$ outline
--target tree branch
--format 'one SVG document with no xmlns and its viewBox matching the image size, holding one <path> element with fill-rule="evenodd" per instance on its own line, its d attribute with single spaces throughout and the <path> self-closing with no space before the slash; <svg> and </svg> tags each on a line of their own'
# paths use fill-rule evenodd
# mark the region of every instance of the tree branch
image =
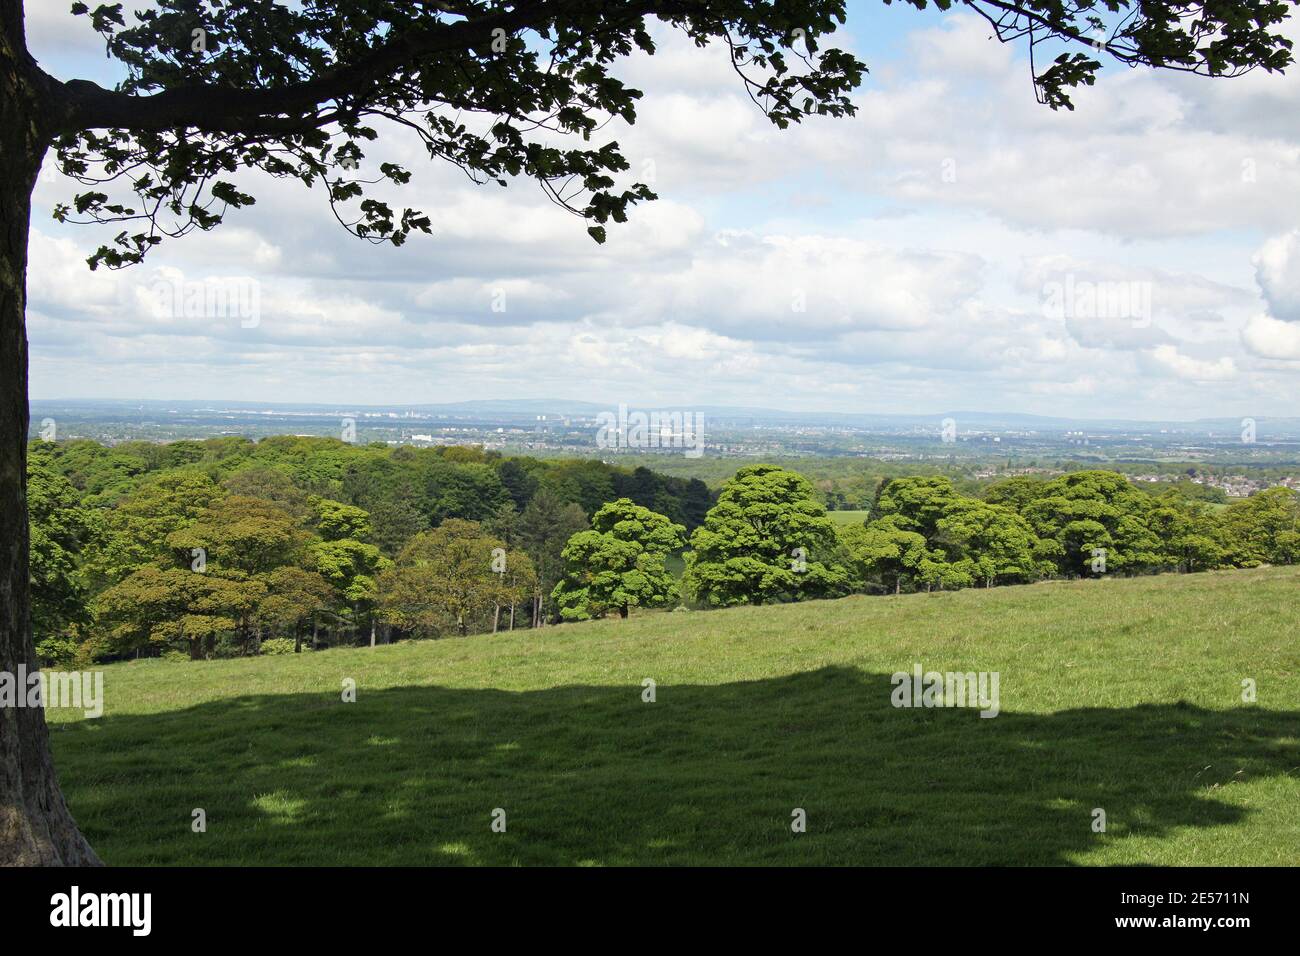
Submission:
<svg viewBox="0 0 1300 956">
<path fill-rule="evenodd" d="M 185 125 L 217 131 L 247 131 L 249 121 L 257 117 L 302 117 L 320 105 L 343 96 L 356 96 L 403 67 L 440 53 L 456 52 L 491 42 L 497 29 L 510 34 L 547 24 L 567 6 L 583 7 L 568 0 L 526 0 L 512 10 L 436 26 L 390 38 L 361 59 L 303 82 L 279 88 L 250 90 L 202 86 L 180 87 L 147 96 L 111 91 L 87 80 L 73 80 L 60 84 L 64 109 L 60 132 L 110 128 L 157 130 Z M 642 17 L 665 7 L 654 0 L 632 0 L 619 13 Z"/>
</svg>

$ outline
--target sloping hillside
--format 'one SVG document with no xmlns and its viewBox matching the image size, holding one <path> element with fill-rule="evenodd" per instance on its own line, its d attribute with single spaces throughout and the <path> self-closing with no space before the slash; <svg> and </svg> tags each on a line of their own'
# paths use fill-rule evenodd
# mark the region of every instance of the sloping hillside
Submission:
<svg viewBox="0 0 1300 956">
<path fill-rule="evenodd" d="M 834 601 L 711 612 L 677 612 L 508 634 L 210 663 L 139 662 L 106 667 L 106 714 L 96 721 L 52 711 L 56 757 L 75 816 L 107 863 L 425 864 L 429 863 L 1290 864 L 1300 861 L 1300 648 L 1296 569 L 1264 569 Z M 918 665 L 927 671 L 998 672 L 1000 714 L 987 720 L 970 708 L 895 708 L 891 675 Z M 195 808 L 206 810 L 207 833 L 191 831 Z M 806 833 L 790 829 L 796 807 L 806 812 Z M 1246 678 L 1258 688 L 1255 704 L 1241 701 Z M 341 700 L 345 680 L 356 681 L 356 703 Z M 1106 811 L 1106 832 L 1094 832 L 1094 809 Z M 505 833 L 491 829 L 496 809 L 505 810 Z M 644 702 L 644 679 L 654 680 L 654 703 Z"/>
</svg>

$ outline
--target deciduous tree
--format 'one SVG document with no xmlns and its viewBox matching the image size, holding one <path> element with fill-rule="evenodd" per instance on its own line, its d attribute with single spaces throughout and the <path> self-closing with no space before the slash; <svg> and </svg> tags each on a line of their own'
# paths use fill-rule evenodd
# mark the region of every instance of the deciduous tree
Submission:
<svg viewBox="0 0 1300 956">
<path fill-rule="evenodd" d="M 402 551 L 392 566 L 379 576 L 378 614 L 382 620 L 416 636 L 431 637 L 454 633 L 462 635 L 485 628 L 500 608 L 523 602 L 535 587 L 535 575 L 528 557 L 520 551 L 508 551 L 504 541 L 485 532 L 480 523 L 451 518 L 436 529 L 418 534 Z"/>
<path fill-rule="evenodd" d="M 724 485 L 717 503 L 691 536 L 685 583 L 693 599 L 711 607 L 825 596 L 841 593 L 849 584 L 848 572 L 833 561 L 837 543 L 834 528 L 811 483 L 800 474 L 767 464 L 744 467 Z"/>
<path fill-rule="evenodd" d="M 564 573 L 553 590 L 553 597 L 564 621 L 599 619 L 612 612 L 627 619 L 631 607 L 651 608 L 667 606 L 678 599 L 677 585 L 665 565 L 666 556 L 683 545 L 685 529 L 663 516 L 624 498 L 605 505 L 593 516 L 590 530 L 579 532 L 570 538 L 562 553 Z"/>
<path fill-rule="evenodd" d="M 533 625 L 538 626 L 551 619 L 551 594 L 562 572 L 563 564 L 562 553 L 571 536 L 590 527 L 587 515 L 578 504 L 565 501 L 550 488 L 539 487 L 518 519 L 517 530 L 521 545 L 530 558 L 537 574 L 538 589 L 534 598 Z"/>
<path fill-rule="evenodd" d="M 44 662 L 67 661 L 76 646 L 69 634 L 71 628 L 89 623 L 90 616 L 86 607 L 86 587 L 78 557 L 96 535 L 97 517 L 82 505 L 76 490 L 68 480 L 54 470 L 43 456 L 33 455 L 28 464 L 28 499 L 31 534 L 31 573 L 32 623 L 37 649 Z"/>
</svg>

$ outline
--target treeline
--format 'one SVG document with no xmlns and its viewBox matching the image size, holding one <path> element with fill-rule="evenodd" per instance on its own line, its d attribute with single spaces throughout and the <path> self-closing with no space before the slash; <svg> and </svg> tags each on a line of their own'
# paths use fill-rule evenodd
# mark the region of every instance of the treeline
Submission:
<svg viewBox="0 0 1300 956">
<path fill-rule="evenodd" d="M 1224 507 L 1201 499 L 1198 485 L 1173 484 L 1149 490 L 1112 471 L 1082 471 L 1047 479 L 1020 475 L 984 487 L 979 498 L 960 495 L 944 478 L 904 478 L 883 484 L 864 525 L 844 532 L 841 539 L 865 585 L 894 591 L 982 586 L 1110 574 L 1127 575 L 1294 563 L 1300 558 L 1300 496 L 1286 488 L 1273 488 Z"/>
<path fill-rule="evenodd" d="M 1129 476 L 1156 476 L 1160 480 L 1137 482 L 1140 488 L 1158 496 L 1174 487 L 1183 496 L 1217 503 L 1228 503 L 1228 494 L 1203 480 L 1236 476 L 1262 482 L 1278 482 L 1297 473 L 1294 464 L 1219 464 L 1200 462 L 1196 464 L 1143 460 L 1088 461 L 1075 458 L 1013 458 L 989 456 L 970 458 L 932 458 L 922 461 L 887 460 L 853 455 L 813 457 L 768 458 L 766 462 L 799 472 L 813 483 L 819 500 L 831 511 L 869 510 L 882 484 L 895 478 L 947 476 L 960 493 L 979 498 L 984 488 L 1023 469 L 1045 477 L 1090 470 L 1101 470 Z M 655 456 L 633 460 L 675 476 L 700 478 L 711 486 L 718 486 L 735 472 L 737 461 L 729 458 Z M 1009 474 L 988 476 L 988 472 L 999 470 Z"/>
<path fill-rule="evenodd" d="M 547 461 L 503 456 L 474 447 L 415 448 L 353 445 L 325 438 L 282 436 L 255 442 L 240 438 L 105 446 L 85 440 L 30 444 L 28 469 L 34 628 L 41 660 L 51 663 L 175 652 L 196 658 L 385 640 L 396 634 L 428 635 L 537 624 L 560 618 L 551 594 L 560 572 L 560 553 L 572 534 L 589 526 L 590 516 L 607 502 L 625 497 L 690 528 L 700 525 L 713 500 L 704 482 L 584 460 Z M 468 572 L 446 588 L 437 583 L 456 577 L 447 561 L 459 550 Z M 414 588 L 426 588 L 430 599 L 417 608 L 408 599 Z"/>
<path fill-rule="evenodd" d="M 722 607 L 876 593 L 946 590 L 1088 576 L 1125 575 L 1290 563 L 1300 560 L 1300 496 L 1276 487 L 1226 506 L 1198 499 L 1198 486 L 1141 487 L 1112 471 L 1082 471 L 1053 478 L 1013 477 L 969 493 L 945 476 L 902 476 L 878 482 L 865 522 L 835 524 L 814 484 L 795 471 L 767 464 L 740 468 L 713 497 L 703 482 L 592 462 L 507 458 L 475 448 L 358 447 L 322 438 L 286 437 L 253 442 L 237 439 L 107 448 L 91 442 L 33 443 L 29 459 L 33 616 L 40 658 L 50 664 L 170 653 L 197 659 L 534 627 L 627 614 L 634 608 Z"/>
<path fill-rule="evenodd" d="M 1222 508 L 1183 494 L 1177 485 L 1154 495 L 1110 471 L 1084 471 L 1049 479 L 1015 477 L 987 486 L 978 497 L 960 493 L 948 477 L 901 477 L 881 484 L 864 523 L 844 526 L 832 522 L 809 480 L 787 469 L 762 464 L 741 469 L 723 487 L 716 504 L 693 534 L 625 501 L 598 512 L 592 529 L 574 537 L 563 553 L 567 570 L 555 590 L 564 618 L 578 619 L 628 613 L 628 607 L 688 605 L 714 607 L 836 597 L 854 593 L 896 593 L 995 586 L 1057 578 L 1095 577 L 1294 563 L 1300 559 L 1300 496 L 1286 488 L 1273 488 Z M 662 573 L 667 555 L 684 544 L 685 573 L 680 585 Z"/>
<path fill-rule="evenodd" d="M 829 511 L 868 510 L 877 491 L 885 481 L 899 477 L 945 475 L 962 491 L 973 492 L 988 482 L 970 477 L 971 463 L 935 460 L 921 462 L 896 460 L 886 461 L 877 458 L 842 455 L 818 457 L 767 457 L 764 462 L 801 473 L 812 482 L 819 500 Z M 739 464 L 736 458 L 668 456 L 663 455 L 632 460 L 670 475 L 701 479 L 712 487 L 718 486 L 733 476 Z"/>
</svg>

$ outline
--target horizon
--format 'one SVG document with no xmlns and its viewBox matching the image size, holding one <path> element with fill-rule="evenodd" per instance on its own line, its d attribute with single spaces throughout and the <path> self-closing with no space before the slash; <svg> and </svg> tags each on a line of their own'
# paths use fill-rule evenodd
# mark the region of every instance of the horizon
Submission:
<svg viewBox="0 0 1300 956">
<path fill-rule="evenodd" d="M 335 402 L 249 399 L 245 398 L 102 398 L 76 396 L 52 398 L 33 398 L 30 403 L 45 405 L 103 404 L 107 405 L 170 404 L 248 406 L 252 408 L 307 408 L 319 410 L 370 409 L 419 409 L 492 404 L 508 408 L 513 402 L 522 405 L 586 405 L 596 409 L 616 409 L 621 405 L 640 411 L 677 409 L 686 410 L 715 409 L 737 414 L 741 413 L 820 416 L 863 417 L 940 420 L 946 416 L 1017 417 L 1080 423 L 1151 425 L 1190 425 L 1251 419 L 1258 421 L 1300 421 L 1300 415 L 1226 415 L 1191 418 L 1129 418 L 1114 416 L 1051 415 L 1002 409 L 951 408 L 924 412 L 899 412 L 859 409 L 782 408 L 774 406 L 730 405 L 723 403 L 702 403 L 695 405 L 681 402 L 659 403 L 622 400 L 605 402 L 583 398 L 542 397 L 522 396 L 510 398 L 492 397 L 440 402 L 386 403 Z"/>
</svg>

